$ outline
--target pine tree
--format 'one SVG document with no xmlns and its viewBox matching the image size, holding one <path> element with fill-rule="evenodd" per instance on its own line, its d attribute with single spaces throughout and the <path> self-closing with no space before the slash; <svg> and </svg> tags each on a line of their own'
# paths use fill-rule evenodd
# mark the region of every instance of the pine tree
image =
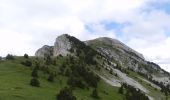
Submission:
<svg viewBox="0 0 170 100">
<path fill-rule="evenodd" d="M 113 71 L 114 70 L 110 69 L 109 73 L 113 75 Z"/>
<path fill-rule="evenodd" d="M 35 68 L 34 68 L 31 74 L 32 77 L 36 77 L 37 79 L 38 75 L 38 70 Z"/>
<path fill-rule="evenodd" d="M 57 93 L 56 100 L 76 100 L 76 98 L 73 94 L 71 89 L 66 87 L 64 89 L 60 90 L 60 93 L 58 95 Z"/>
<path fill-rule="evenodd" d="M 91 96 L 94 98 L 99 98 L 97 89 L 95 88 L 92 92 Z"/>
<path fill-rule="evenodd" d="M 47 80 L 50 82 L 54 82 L 54 75 L 52 74 L 50 74 Z"/>
<path fill-rule="evenodd" d="M 24 58 L 28 59 L 29 58 L 28 54 L 24 54 Z"/>
<path fill-rule="evenodd" d="M 36 77 L 33 77 L 30 82 L 31 87 L 32 86 L 39 87 L 40 85 L 40 83 Z"/>
<path fill-rule="evenodd" d="M 48 65 L 52 64 L 52 60 L 50 56 L 48 54 L 45 59 L 45 63 Z"/>
<path fill-rule="evenodd" d="M 122 84 L 118 91 L 118 93 L 123 94 L 123 86 Z"/>
<path fill-rule="evenodd" d="M 7 60 L 13 60 L 14 58 L 14 56 L 10 54 L 9 53 L 6 57 Z"/>
</svg>

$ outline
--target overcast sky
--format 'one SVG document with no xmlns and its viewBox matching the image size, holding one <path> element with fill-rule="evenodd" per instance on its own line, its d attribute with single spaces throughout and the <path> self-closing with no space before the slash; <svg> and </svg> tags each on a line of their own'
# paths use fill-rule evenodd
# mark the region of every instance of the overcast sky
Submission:
<svg viewBox="0 0 170 100">
<path fill-rule="evenodd" d="M 87 40 L 105 36 L 118 39 L 126 44 L 132 48 L 143 54 L 147 60 L 155 62 L 159 64 L 163 68 L 170 71 L 170 0 L 0 0 L 0 56 L 4 56 L 9 53 L 17 55 L 22 55 L 27 52 L 30 55 L 34 55 L 35 51 L 42 46 L 46 44 L 49 45 L 53 45 L 56 37 L 61 34 L 66 33 L 75 36 L 81 40 Z"/>
</svg>

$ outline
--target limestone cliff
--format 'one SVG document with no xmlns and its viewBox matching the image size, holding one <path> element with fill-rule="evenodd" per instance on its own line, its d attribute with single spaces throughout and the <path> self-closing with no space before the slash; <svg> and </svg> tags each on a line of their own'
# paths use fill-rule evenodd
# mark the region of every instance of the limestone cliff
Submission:
<svg viewBox="0 0 170 100">
<path fill-rule="evenodd" d="M 68 38 L 69 35 L 65 34 L 63 35 L 62 35 L 56 38 L 56 40 L 54 44 L 53 56 L 57 56 L 61 54 L 63 56 L 67 56 L 65 55 L 70 54 L 69 50 L 71 49 L 71 43 Z"/>
<path fill-rule="evenodd" d="M 52 56 L 53 54 L 53 46 L 44 45 L 44 46 L 36 51 L 35 56 L 40 57 L 48 56 Z"/>
<path fill-rule="evenodd" d="M 54 45 L 55 46 L 51 46 L 45 45 L 41 48 L 36 51 L 35 56 L 39 57 L 43 57 L 47 55 L 51 56 L 55 56 L 54 57 L 59 55 L 66 56 L 66 55 L 71 53 L 69 51 L 71 48 L 71 43 L 68 38 L 70 36 L 66 34 L 64 34 L 62 35 L 57 37 L 55 42 Z"/>
</svg>

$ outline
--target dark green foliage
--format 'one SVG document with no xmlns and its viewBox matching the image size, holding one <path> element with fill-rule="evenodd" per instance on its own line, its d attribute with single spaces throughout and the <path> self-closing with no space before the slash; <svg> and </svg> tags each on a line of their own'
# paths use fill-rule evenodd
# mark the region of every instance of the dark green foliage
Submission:
<svg viewBox="0 0 170 100">
<path fill-rule="evenodd" d="M 101 70 L 100 66 L 97 66 L 96 64 L 95 69 L 99 71 Z"/>
<path fill-rule="evenodd" d="M 92 72 L 91 71 L 87 71 L 89 70 L 84 67 L 80 65 L 75 65 L 71 67 L 72 71 L 72 75 L 74 75 L 76 77 L 82 77 L 83 79 L 88 85 L 96 88 L 97 86 L 98 81 L 99 83 L 100 78 Z"/>
<path fill-rule="evenodd" d="M 38 69 L 34 68 L 31 74 L 32 77 L 38 77 Z"/>
<path fill-rule="evenodd" d="M 29 58 L 28 54 L 24 54 L 24 58 L 28 59 Z"/>
<path fill-rule="evenodd" d="M 52 60 L 50 56 L 48 55 L 46 56 L 45 56 L 44 60 L 45 58 L 45 64 L 49 65 L 52 64 Z"/>
<path fill-rule="evenodd" d="M 20 63 L 22 64 L 29 67 L 32 66 L 32 62 L 28 60 L 25 61 Z"/>
<path fill-rule="evenodd" d="M 96 88 L 98 83 L 100 79 L 99 77 L 92 72 L 91 72 L 89 68 L 85 67 L 88 66 L 78 58 L 75 58 L 71 56 L 68 56 L 68 59 L 65 60 L 67 61 L 63 63 L 59 68 L 59 74 L 63 75 L 68 76 L 68 82 L 67 82 L 71 87 L 75 87 L 84 88 L 85 86 L 89 86 L 94 87 Z"/>
<path fill-rule="evenodd" d="M 42 73 L 49 74 L 50 72 L 49 67 L 44 65 L 42 65 L 40 69 L 42 71 L 44 72 Z"/>
<path fill-rule="evenodd" d="M 82 42 L 76 38 L 72 36 L 66 35 L 70 42 L 72 42 L 73 46 L 70 50 L 70 51 L 74 52 L 75 50 L 77 54 L 77 58 L 78 57 L 86 63 L 89 64 L 95 65 L 96 63 L 97 62 L 93 59 L 96 54 L 98 54 L 98 52 L 97 52 L 89 46 L 88 46 L 83 42 Z"/>
<path fill-rule="evenodd" d="M 126 100 L 149 100 L 149 98 L 144 94 L 146 93 L 144 93 L 138 89 L 137 89 L 132 86 L 128 85 L 124 83 L 122 86 L 122 87 L 126 89 L 125 96 Z"/>
<path fill-rule="evenodd" d="M 0 60 L 2 60 L 2 57 L 0 55 Z"/>
<path fill-rule="evenodd" d="M 37 87 L 41 86 L 40 85 L 40 83 L 38 79 L 38 71 L 39 67 L 37 62 L 36 65 L 33 69 L 31 74 L 32 78 L 30 82 L 30 85 Z"/>
<path fill-rule="evenodd" d="M 115 76 L 118 77 L 117 73 L 116 72 Z"/>
<path fill-rule="evenodd" d="M 35 62 L 35 67 L 34 68 L 35 70 L 39 70 L 40 68 L 40 62 L 38 61 Z"/>
<path fill-rule="evenodd" d="M 88 70 L 86 66 L 93 65 L 97 66 L 97 63 L 95 59 L 94 59 L 98 52 L 93 49 L 89 46 L 88 46 L 83 42 L 82 42 L 74 37 L 67 35 L 65 35 L 69 40 L 72 44 L 72 48 L 70 50 L 71 52 L 76 54 L 76 57 L 73 57 L 69 55 L 66 57 L 68 57 L 62 66 L 59 67 L 60 72 L 59 73 L 59 74 L 64 75 L 69 77 L 67 83 L 71 86 L 75 87 L 76 86 L 82 88 L 84 88 L 85 84 L 87 86 L 95 87 L 96 88 L 99 81 L 99 77 L 89 70 Z"/>
<path fill-rule="evenodd" d="M 170 85 L 169 84 L 165 86 L 163 83 L 164 82 L 159 82 L 161 83 L 157 82 L 158 86 L 162 87 L 161 88 L 161 92 L 163 92 L 164 93 L 166 97 L 170 94 Z"/>
<path fill-rule="evenodd" d="M 63 65 L 59 67 L 59 72 L 60 70 L 59 74 L 64 75 L 65 70 L 66 66 L 65 64 L 61 64 Z"/>
<path fill-rule="evenodd" d="M 99 98 L 97 89 L 95 88 L 92 92 L 91 96 L 94 98 L 98 99 Z"/>
<path fill-rule="evenodd" d="M 30 82 L 31 87 L 32 86 L 39 87 L 40 85 L 40 83 L 37 78 L 33 77 Z"/>
<path fill-rule="evenodd" d="M 82 80 L 83 79 L 78 78 L 74 76 L 70 76 L 68 79 L 67 84 L 68 82 L 68 86 L 69 85 L 72 87 L 78 87 L 83 89 L 84 87 L 85 89 L 85 85 Z"/>
<path fill-rule="evenodd" d="M 7 60 L 13 60 L 14 58 L 14 56 L 10 54 L 9 53 L 6 57 Z"/>
<path fill-rule="evenodd" d="M 109 73 L 113 75 L 113 71 L 114 70 L 110 69 Z"/>
<path fill-rule="evenodd" d="M 56 99 L 57 100 L 76 100 L 76 98 L 73 94 L 71 89 L 66 87 L 64 89 L 60 90 L 59 94 L 57 94 Z"/>
<path fill-rule="evenodd" d="M 52 65 L 56 66 L 56 58 L 53 58 L 51 62 Z"/>
<path fill-rule="evenodd" d="M 118 93 L 123 94 L 124 92 L 123 86 L 122 84 L 118 91 Z"/>
<path fill-rule="evenodd" d="M 50 74 L 47 80 L 50 82 L 54 82 L 54 74 Z"/>
<path fill-rule="evenodd" d="M 65 76 L 69 76 L 71 72 L 70 71 L 69 69 L 66 69 L 65 74 Z"/>
<path fill-rule="evenodd" d="M 60 53 L 59 56 L 59 57 L 63 57 Z"/>
</svg>

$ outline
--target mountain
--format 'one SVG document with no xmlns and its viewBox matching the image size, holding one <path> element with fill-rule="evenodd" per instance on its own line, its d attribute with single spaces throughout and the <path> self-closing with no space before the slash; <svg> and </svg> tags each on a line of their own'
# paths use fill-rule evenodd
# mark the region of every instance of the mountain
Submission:
<svg viewBox="0 0 170 100">
<path fill-rule="evenodd" d="M 5 100 L 69 100 L 166 100 L 170 99 L 170 74 L 164 70 L 158 65 L 153 62 L 146 61 L 142 54 L 134 50 L 118 40 L 105 37 L 101 37 L 93 40 L 85 41 L 81 41 L 75 37 L 71 36 L 67 34 L 64 34 L 57 37 L 55 41 L 53 46 L 44 45 L 36 51 L 35 56 L 30 56 L 26 54 L 23 56 L 14 56 L 10 54 L 0 60 L 0 99 Z"/>
<path fill-rule="evenodd" d="M 112 63 L 114 63 L 113 62 L 126 69 L 130 69 L 134 71 L 142 74 L 149 78 L 153 78 L 155 81 L 164 82 L 166 84 L 170 83 L 169 82 L 169 73 L 160 68 L 160 66 L 152 62 L 146 61 L 142 54 L 141 54 L 127 46 L 121 42 L 115 39 L 113 39 L 104 37 L 102 38 L 98 38 L 93 40 L 87 41 L 85 43 L 93 48 L 99 52 Z"/>
<path fill-rule="evenodd" d="M 163 96 L 162 94 L 158 92 L 155 93 L 155 91 L 161 91 L 166 94 L 167 91 L 169 91 L 170 75 L 169 73 L 164 70 L 160 68 L 160 66 L 152 62 L 146 61 L 142 54 L 134 50 L 118 40 L 109 38 L 107 37 L 103 37 L 92 40 L 86 41 L 81 41 L 74 37 L 67 34 L 65 34 L 58 37 L 53 47 L 53 53 L 52 57 L 55 57 L 59 55 L 66 56 L 72 55 L 72 56 L 80 58 L 81 58 L 82 54 L 85 59 L 82 60 L 88 60 L 86 62 L 86 63 L 90 62 L 94 62 L 89 64 L 95 64 L 97 67 L 90 67 L 90 71 L 91 70 L 102 79 L 107 83 L 113 86 L 119 87 L 124 83 L 125 83 L 138 89 L 147 95 L 150 99 L 160 100 L 164 97 Z M 36 52 L 36 56 L 38 57 L 42 57 L 44 55 L 49 51 L 47 50 L 43 50 L 46 48 L 42 48 Z M 37 52 L 41 52 L 41 54 L 39 53 L 41 55 L 37 55 Z M 149 85 L 151 87 L 145 86 L 149 84 Z M 46 52 L 42 52 L 44 51 L 48 51 Z M 168 88 L 167 90 L 164 88 Z M 154 93 L 150 93 L 153 92 L 154 91 Z M 94 53 L 89 53 L 92 52 Z M 86 57 L 89 56 L 91 57 Z"/>
</svg>

